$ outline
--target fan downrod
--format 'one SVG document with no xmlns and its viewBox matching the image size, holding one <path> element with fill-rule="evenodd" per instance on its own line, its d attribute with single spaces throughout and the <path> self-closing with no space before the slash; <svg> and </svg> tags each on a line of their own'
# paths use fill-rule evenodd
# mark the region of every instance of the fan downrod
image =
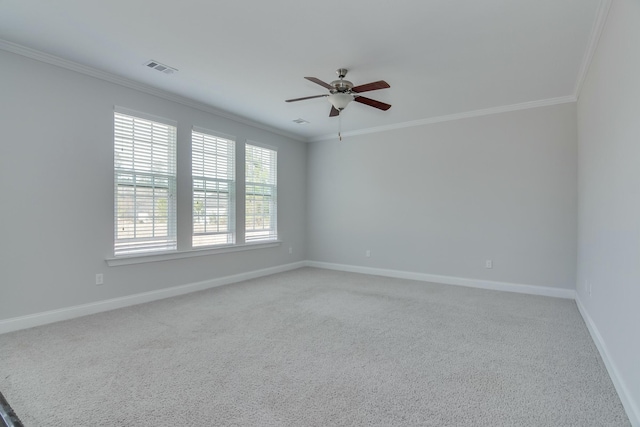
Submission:
<svg viewBox="0 0 640 427">
<path fill-rule="evenodd" d="M 346 77 L 348 70 L 343 68 L 341 68 L 335 71 L 339 78 L 339 79 L 331 82 L 330 85 L 334 88 L 329 92 L 334 93 L 351 93 L 351 89 L 354 87 L 353 83 L 343 79 Z"/>
</svg>

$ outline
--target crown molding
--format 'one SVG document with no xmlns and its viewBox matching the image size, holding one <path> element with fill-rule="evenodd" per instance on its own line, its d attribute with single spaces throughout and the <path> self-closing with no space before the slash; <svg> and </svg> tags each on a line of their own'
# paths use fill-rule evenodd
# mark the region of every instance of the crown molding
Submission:
<svg viewBox="0 0 640 427">
<path fill-rule="evenodd" d="M 577 98 L 572 95 L 560 97 L 528 102 L 465 112 L 399 123 L 346 132 L 342 132 L 342 137 L 356 136 L 393 130 L 412 127 L 421 126 L 443 122 L 496 114 L 534 108 L 554 105 L 566 103 L 576 102 Z M 335 139 L 336 134 L 330 134 L 309 139 L 309 142 L 317 142 Z"/>
<path fill-rule="evenodd" d="M 148 85 L 72 61 L 65 59 L 17 44 L 0 39 L 0 49 L 32 59 L 86 75 L 132 89 L 168 100 L 246 125 L 296 140 L 302 142 L 308 142 L 305 138 L 295 134 L 288 132 L 236 115 L 170 92 Z"/>
<path fill-rule="evenodd" d="M 330 140 L 335 138 L 334 133 L 308 138 L 239 116 L 164 90 L 113 74 L 23 46 L 0 39 L 0 49 L 116 84 L 165 99 L 237 122 L 246 125 L 303 142 L 316 142 Z M 592 28 L 588 46 L 583 59 L 572 95 L 471 111 L 369 128 L 342 133 L 343 137 L 363 135 L 456 120 L 553 105 L 577 101 L 607 19 L 612 0 L 601 0 Z"/>
<path fill-rule="evenodd" d="M 612 2 L 612 0 L 601 0 L 599 6 L 595 19 L 592 26 L 590 37 L 577 78 L 574 90 L 574 95 L 578 100 L 583 85 L 590 67 L 592 60 L 599 43 L 600 38 L 604 29 Z"/>
</svg>

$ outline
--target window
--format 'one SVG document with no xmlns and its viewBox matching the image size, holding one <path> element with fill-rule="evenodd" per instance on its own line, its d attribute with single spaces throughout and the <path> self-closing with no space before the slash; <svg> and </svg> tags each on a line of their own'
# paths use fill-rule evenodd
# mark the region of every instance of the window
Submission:
<svg viewBox="0 0 640 427">
<path fill-rule="evenodd" d="M 246 186 L 245 238 L 246 242 L 265 240 L 277 240 L 277 152 L 272 149 L 246 144 L 245 160 Z"/>
<path fill-rule="evenodd" d="M 192 206 L 193 229 L 192 240 L 192 246 L 196 247 L 226 244 L 234 244 L 235 237 L 235 144 L 233 140 L 194 130 L 192 132 L 192 189 L 193 193 Z"/>
<path fill-rule="evenodd" d="M 177 159 L 178 141 L 177 122 L 115 106 L 114 117 L 114 258 L 109 260 L 109 265 L 122 265 L 161 259 L 171 259 L 220 252 L 243 250 L 244 243 L 251 244 L 246 249 L 277 245 L 277 149 L 257 143 L 236 143 L 235 138 L 193 126 L 191 130 L 191 201 L 182 195 L 179 207 L 177 197 Z M 236 170 L 245 166 L 244 182 L 240 176 L 240 194 L 236 195 Z M 188 163 L 184 170 L 180 169 L 181 182 L 188 177 Z M 191 206 L 191 231 L 183 214 L 189 215 L 189 202 Z M 184 153 L 189 153 L 189 145 L 179 141 Z M 236 146 L 241 150 L 236 158 Z M 191 247 L 187 242 L 191 232 Z M 242 224 L 236 228 L 237 219 Z M 182 218 L 178 224 L 177 215 Z"/>
<path fill-rule="evenodd" d="M 117 110 L 114 114 L 114 166 L 115 188 L 115 239 L 114 252 L 115 256 L 153 252 L 176 250 L 176 201 L 174 196 L 176 188 L 176 127 L 172 125 L 130 115 Z"/>
</svg>

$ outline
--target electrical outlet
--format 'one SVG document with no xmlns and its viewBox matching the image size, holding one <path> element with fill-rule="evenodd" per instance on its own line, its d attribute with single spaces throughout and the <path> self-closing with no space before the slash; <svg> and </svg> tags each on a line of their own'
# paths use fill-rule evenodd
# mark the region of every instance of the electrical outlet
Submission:
<svg viewBox="0 0 640 427">
<path fill-rule="evenodd" d="M 492 269 L 493 266 L 492 261 L 493 260 L 486 260 L 485 263 L 485 268 L 488 269 Z"/>
<path fill-rule="evenodd" d="M 95 276 L 95 284 L 98 285 L 102 285 L 104 282 L 104 278 L 102 273 L 97 273 Z"/>
<path fill-rule="evenodd" d="M 289 254 L 292 254 L 292 247 L 289 247 Z"/>
<path fill-rule="evenodd" d="M 370 257 L 371 255 L 371 250 L 366 250 L 365 255 L 366 257 Z"/>
</svg>

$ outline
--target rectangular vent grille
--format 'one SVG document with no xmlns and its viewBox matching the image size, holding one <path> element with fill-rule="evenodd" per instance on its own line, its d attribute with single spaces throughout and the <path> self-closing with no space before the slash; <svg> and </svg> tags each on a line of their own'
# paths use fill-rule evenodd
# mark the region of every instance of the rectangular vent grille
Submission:
<svg viewBox="0 0 640 427">
<path fill-rule="evenodd" d="M 144 64 L 148 67 L 164 73 L 167 74 L 172 74 L 178 70 L 172 67 L 170 67 L 157 61 L 152 60 Z"/>
</svg>

